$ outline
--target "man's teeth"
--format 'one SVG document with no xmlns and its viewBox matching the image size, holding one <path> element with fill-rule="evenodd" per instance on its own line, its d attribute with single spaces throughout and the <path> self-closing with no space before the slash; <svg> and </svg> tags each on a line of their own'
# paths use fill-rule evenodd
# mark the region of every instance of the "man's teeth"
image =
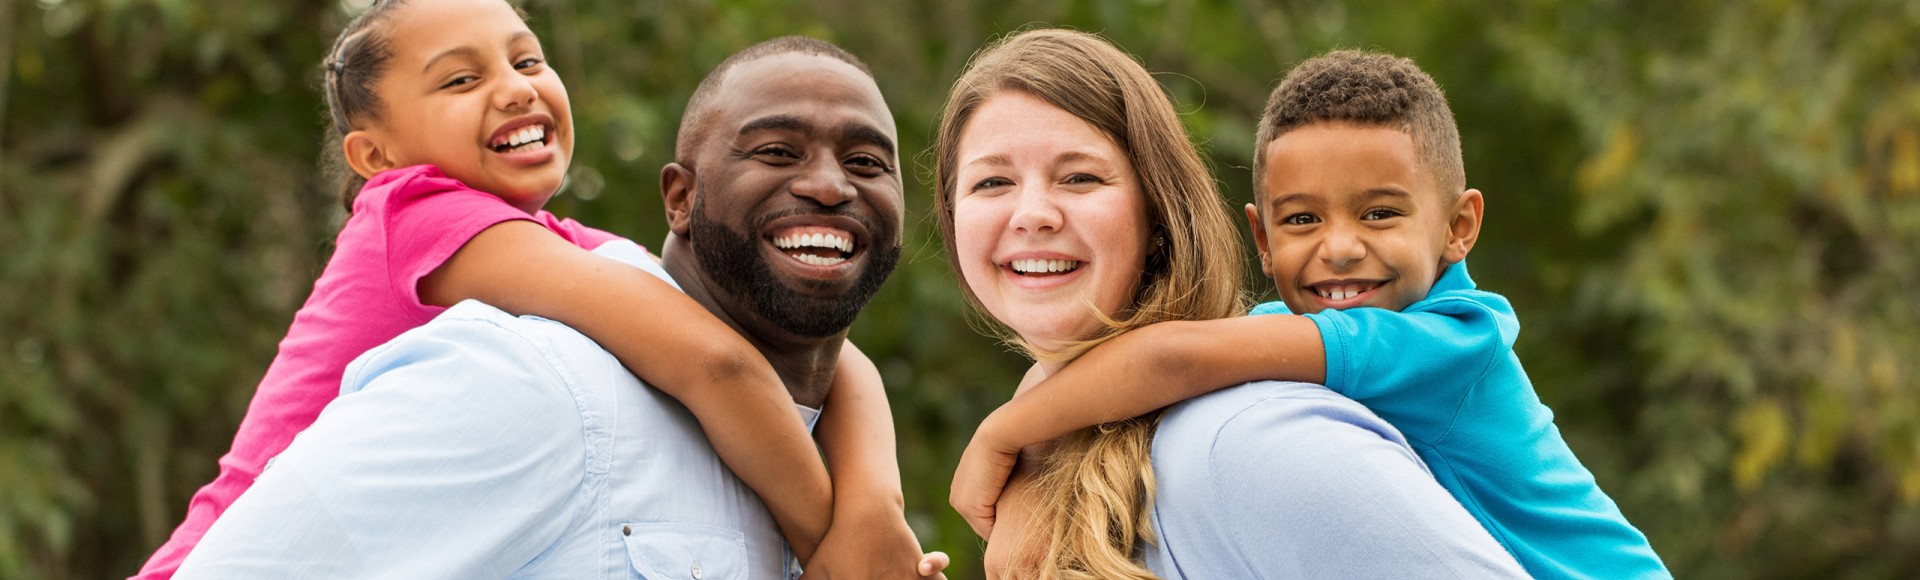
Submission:
<svg viewBox="0 0 1920 580">
<path fill-rule="evenodd" d="M 777 238 L 773 241 L 776 247 L 782 249 L 811 248 L 830 249 L 849 254 L 853 249 L 853 245 L 850 239 L 835 234 L 819 233 L 811 234 L 794 234 Z M 836 258 L 836 263 L 845 259 Z"/>
<path fill-rule="evenodd" d="M 1020 273 L 1047 273 L 1066 272 L 1078 269 L 1080 261 L 1057 259 L 1022 259 L 1011 261 L 1011 268 Z"/>
<path fill-rule="evenodd" d="M 837 256 L 820 256 L 809 254 L 794 254 L 794 258 L 804 263 L 817 266 L 830 266 L 839 264 L 845 262 L 845 258 Z"/>
</svg>

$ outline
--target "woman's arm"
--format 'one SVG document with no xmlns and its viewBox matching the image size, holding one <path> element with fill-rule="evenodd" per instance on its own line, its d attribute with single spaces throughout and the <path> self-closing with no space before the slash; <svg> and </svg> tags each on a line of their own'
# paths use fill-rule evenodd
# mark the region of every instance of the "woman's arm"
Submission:
<svg viewBox="0 0 1920 580">
<path fill-rule="evenodd" d="M 536 223 L 517 220 L 495 224 L 477 235 L 418 284 L 422 302 L 446 307 L 465 299 L 476 299 L 516 315 L 535 315 L 559 321 L 587 335 L 617 357 L 633 374 L 683 403 L 699 421 L 714 449 L 732 471 L 764 500 L 797 556 L 806 561 L 828 528 L 832 507 L 828 474 L 780 377 L 751 344 L 689 297 L 648 273 L 578 248 Z"/>
<path fill-rule="evenodd" d="M 1174 403 L 1248 381 L 1271 379 L 1320 383 L 1325 373 L 1324 349 L 1316 324 L 1302 316 L 1266 315 L 1201 321 L 1173 321 L 1151 325 L 1123 334 L 1092 350 L 989 415 L 964 451 L 950 491 L 950 504 L 985 538 L 992 530 L 997 500 L 1021 448 L 1049 441 L 1079 429 L 1144 414 Z"/>
</svg>

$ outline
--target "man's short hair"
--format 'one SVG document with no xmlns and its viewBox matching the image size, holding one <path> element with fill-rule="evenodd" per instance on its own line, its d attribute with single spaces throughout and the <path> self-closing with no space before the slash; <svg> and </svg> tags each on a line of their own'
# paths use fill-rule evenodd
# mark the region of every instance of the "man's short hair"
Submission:
<svg viewBox="0 0 1920 580">
<path fill-rule="evenodd" d="M 684 165 L 690 164 L 691 142 L 700 123 L 710 112 L 712 97 L 730 69 L 740 64 L 767 57 L 788 54 L 797 54 L 826 57 L 850 64 L 872 79 L 872 72 L 859 58 L 831 43 L 810 37 L 798 36 L 785 36 L 760 42 L 734 53 L 710 71 L 695 89 L 684 110 L 676 140 L 675 161 Z"/>
<path fill-rule="evenodd" d="M 1357 50 L 1339 50 L 1309 59 L 1292 69 L 1270 95 L 1259 126 L 1253 163 L 1256 191 L 1264 180 L 1265 149 L 1277 138 L 1293 129 L 1319 122 L 1344 122 L 1397 129 L 1412 137 L 1419 162 L 1426 167 L 1444 193 L 1451 195 L 1465 191 L 1464 172 L 1458 129 L 1440 86 L 1410 59 L 1382 53 Z"/>
</svg>

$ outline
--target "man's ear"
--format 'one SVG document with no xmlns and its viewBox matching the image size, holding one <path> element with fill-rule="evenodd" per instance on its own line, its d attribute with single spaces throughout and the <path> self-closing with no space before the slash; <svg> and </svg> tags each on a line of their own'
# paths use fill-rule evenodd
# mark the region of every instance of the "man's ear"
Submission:
<svg viewBox="0 0 1920 580">
<path fill-rule="evenodd" d="M 1454 203 L 1453 216 L 1449 225 L 1447 245 L 1442 258 L 1449 264 L 1463 261 L 1477 241 L 1483 219 L 1484 201 L 1482 193 L 1475 189 L 1469 189 L 1459 195 Z"/>
<path fill-rule="evenodd" d="M 661 190 L 667 219 L 672 233 L 684 237 L 689 231 L 696 177 L 693 170 L 675 162 L 663 167 L 661 171 Z"/>
<path fill-rule="evenodd" d="M 370 179 L 376 174 L 399 166 L 379 138 L 370 131 L 362 130 L 355 130 L 343 137 L 341 144 L 346 161 L 354 172 L 363 178 Z"/>
<path fill-rule="evenodd" d="M 1245 205 L 1245 210 L 1258 254 L 1261 271 L 1270 279 L 1274 277 L 1271 267 L 1269 242 L 1258 207 L 1252 203 Z"/>
</svg>

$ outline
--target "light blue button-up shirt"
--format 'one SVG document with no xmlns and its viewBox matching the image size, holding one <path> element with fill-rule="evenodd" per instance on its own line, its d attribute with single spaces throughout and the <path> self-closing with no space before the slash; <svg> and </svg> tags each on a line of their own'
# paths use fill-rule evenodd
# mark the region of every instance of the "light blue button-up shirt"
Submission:
<svg viewBox="0 0 1920 580">
<path fill-rule="evenodd" d="M 1152 571 L 1168 579 L 1527 578 L 1520 566 L 1468 512 L 1439 485 L 1399 432 L 1366 408 L 1317 384 L 1262 381 L 1215 392 L 1169 407 L 1158 428 L 1150 451 L 1157 487 L 1150 517 L 1159 541 L 1144 549 L 1145 560 Z"/>
<path fill-rule="evenodd" d="M 767 508 L 720 462 L 694 418 L 680 403 L 634 378 L 615 357 L 575 330 L 538 317 L 518 317 L 470 300 L 359 358 L 347 368 L 340 397 L 274 461 L 208 532 L 177 573 L 179 578 L 690 578 L 696 580 L 788 578 L 797 572 Z M 615 241 L 595 251 L 673 281 L 638 245 Z M 802 407 L 802 415 L 811 423 L 818 412 Z"/>
</svg>

